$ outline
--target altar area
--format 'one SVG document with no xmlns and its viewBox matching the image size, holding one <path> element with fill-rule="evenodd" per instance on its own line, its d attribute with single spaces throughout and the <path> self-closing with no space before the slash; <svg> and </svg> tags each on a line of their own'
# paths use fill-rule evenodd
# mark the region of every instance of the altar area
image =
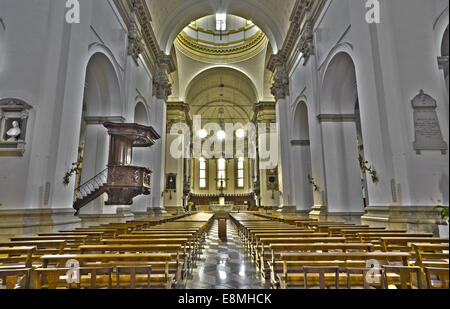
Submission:
<svg viewBox="0 0 450 309">
<path fill-rule="evenodd" d="M 227 212 L 227 213 L 235 211 L 237 212 L 250 210 L 256 206 L 256 200 L 254 194 L 234 195 L 225 194 L 200 195 L 190 194 L 189 202 L 193 203 L 196 211 L 213 212 L 215 213 L 220 212 Z"/>
</svg>

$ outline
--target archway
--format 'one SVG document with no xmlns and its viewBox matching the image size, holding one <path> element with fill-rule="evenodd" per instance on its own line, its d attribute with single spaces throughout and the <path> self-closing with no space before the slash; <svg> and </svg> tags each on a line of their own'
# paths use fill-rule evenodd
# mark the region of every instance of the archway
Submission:
<svg viewBox="0 0 450 309">
<path fill-rule="evenodd" d="M 104 122 L 101 117 L 116 116 L 121 116 L 120 87 L 116 72 L 110 60 L 103 53 L 95 53 L 90 59 L 87 65 L 85 83 L 85 90 L 83 100 L 83 110 L 81 122 L 81 126 L 79 146 L 79 158 L 82 163 L 82 171 L 77 180 L 77 187 L 91 179 L 101 172 L 106 168 L 108 160 L 109 142 L 108 134 L 102 124 Z M 103 213 L 103 206 L 106 196 L 95 200 L 81 209 L 80 214 L 97 213 Z"/>
<path fill-rule="evenodd" d="M 5 52 L 6 54 L 4 38 L 5 34 L 5 26 L 3 21 L 0 17 L 0 72 L 2 71 L 4 63 L 5 63 Z"/>
<path fill-rule="evenodd" d="M 441 57 L 447 57 L 446 61 L 444 58 L 445 63 L 443 67 L 444 78 L 446 83 L 447 91 L 448 93 L 449 87 L 449 65 L 448 61 L 449 53 L 449 28 L 447 25 L 447 27 L 444 34 L 441 45 Z"/>
<path fill-rule="evenodd" d="M 324 158 L 328 211 L 329 215 L 345 219 L 352 218 L 352 215 L 362 215 L 364 208 L 361 170 L 359 163 L 358 136 L 363 136 L 358 133 L 359 112 L 356 74 L 354 62 L 347 53 L 341 52 L 334 56 L 328 66 L 322 83 L 321 102 L 321 114 L 319 118 L 321 123 L 323 139 Z"/>
<path fill-rule="evenodd" d="M 134 118 L 134 122 L 138 124 L 148 126 L 149 124 L 149 119 L 146 107 L 145 107 L 144 103 L 140 102 L 138 102 L 135 107 Z"/>
<path fill-rule="evenodd" d="M 301 101 L 297 106 L 294 114 L 293 129 L 291 142 L 292 150 L 292 161 L 294 164 L 293 168 L 295 170 L 293 174 L 294 188 L 294 194 L 297 210 L 307 215 L 314 204 L 313 189 L 307 177 L 312 177 L 311 168 L 311 162 L 310 139 L 309 131 L 308 108 L 305 102 Z"/>
</svg>

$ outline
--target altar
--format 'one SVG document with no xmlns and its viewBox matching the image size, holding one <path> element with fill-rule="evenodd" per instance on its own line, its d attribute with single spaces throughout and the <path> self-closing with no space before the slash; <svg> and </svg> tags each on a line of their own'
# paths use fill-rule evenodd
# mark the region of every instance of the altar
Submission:
<svg viewBox="0 0 450 309">
<path fill-rule="evenodd" d="M 233 211 L 234 211 L 235 206 L 234 203 L 226 203 L 222 204 L 218 203 L 211 203 L 209 207 L 210 211 L 217 213 L 219 212 L 219 213 L 223 212 L 224 213 L 229 213 Z"/>
</svg>

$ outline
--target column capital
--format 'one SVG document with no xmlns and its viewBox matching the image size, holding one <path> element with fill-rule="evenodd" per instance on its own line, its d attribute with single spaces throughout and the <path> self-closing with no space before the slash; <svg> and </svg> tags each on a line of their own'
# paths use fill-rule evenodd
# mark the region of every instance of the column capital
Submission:
<svg viewBox="0 0 450 309">
<path fill-rule="evenodd" d="M 167 101 L 168 96 L 170 96 L 172 92 L 172 86 L 169 82 L 168 74 L 170 61 L 170 56 L 166 55 L 161 51 L 160 55 L 157 57 L 156 64 L 156 73 L 153 79 L 153 94 L 159 99 Z"/>
<path fill-rule="evenodd" d="M 289 95 L 289 78 L 288 73 L 286 69 L 286 58 L 282 54 L 278 54 L 272 56 L 269 61 L 268 68 L 270 70 L 274 73 L 274 82 L 271 88 L 271 92 L 277 101 L 284 99 Z"/>
</svg>

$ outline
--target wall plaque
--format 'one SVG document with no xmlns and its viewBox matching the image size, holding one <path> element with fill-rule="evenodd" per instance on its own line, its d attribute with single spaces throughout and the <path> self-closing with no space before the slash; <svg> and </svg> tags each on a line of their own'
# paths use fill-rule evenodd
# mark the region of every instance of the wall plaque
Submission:
<svg viewBox="0 0 450 309">
<path fill-rule="evenodd" d="M 414 110 L 415 141 L 412 145 L 419 156 L 423 150 L 440 150 L 445 155 L 448 148 L 447 144 L 443 139 L 436 111 L 437 105 L 435 100 L 421 90 L 419 94 L 412 100 L 412 106 Z"/>
</svg>

